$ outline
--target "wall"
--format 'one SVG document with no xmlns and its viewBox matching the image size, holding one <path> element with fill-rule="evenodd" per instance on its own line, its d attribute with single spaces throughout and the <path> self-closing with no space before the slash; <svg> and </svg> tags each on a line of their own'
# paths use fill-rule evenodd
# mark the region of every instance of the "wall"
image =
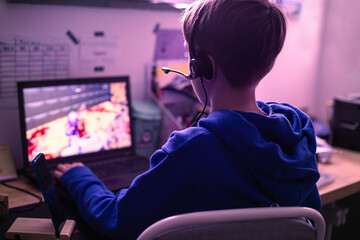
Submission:
<svg viewBox="0 0 360 240">
<path fill-rule="evenodd" d="M 314 103 L 315 111 L 322 120 L 326 121 L 328 115 L 326 109 L 327 104 L 336 96 L 351 94 L 356 93 L 360 95 L 360 19 L 359 15 L 360 9 L 360 2 L 356 0 L 349 0 L 345 1 L 339 0 L 326 1 L 325 10 L 325 17 L 322 38 L 322 46 L 318 66 L 315 97 L 316 95 L 316 100 Z"/>
<path fill-rule="evenodd" d="M 153 32 L 155 26 L 158 22 L 161 28 L 179 28 L 178 20 L 180 16 L 178 11 L 168 11 L 137 9 L 119 9 L 84 7 L 74 7 L 47 5 L 7 4 L 5 0 L 0 0 L 0 35 L 18 34 L 24 36 L 55 37 L 65 42 L 71 42 L 65 35 L 67 30 L 71 30 L 76 36 L 80 38 L 88 36 L 92 36 L 94 31 L 104 31 L 106 36 L 112 36 L 117 38 L 119 43 L 117 54 L 117 62 L 116 66 L 112 66 L 102 73 L 96 73 L 87 69 L 83 69 L 78 67 L 79 59 L 75 45 L 71 44 L 72 52 L 70 67 L 70 75 L 74 77 L 80 77 L 106 75 L 129 75 L 131 80 L 131 94 L 134 99 L 145 99 L 145 87 L 149 78 L 147 66 L 151 65 L 153 59 L 155 40 L 155 36 Z M 8 108 L 0 108 L 0 143 L 9 143 L 11 152 L 17 169 L 22 167 L 21 147 L 19 125 L 19 116 L 17 108 L 10 107 Z"/>
<path fill-rule="evenodd" d="M 315 90 L 317 66 L 320 51 L 321 41 L 321 36 L 323 20 L 323 8 L 325 0 L 305 0 L 300 14 L 296 19 L 289 18 L 287 22 L 287 34 L 284 46 L 276 61 L 274 68 L 260 83 L 257 90 L 257 97 L 261 100 L 268 101 L 287 102 L 301 108 L 307 108 L 308 111 L 315 111 L 313 106 Z"/>
</svg>

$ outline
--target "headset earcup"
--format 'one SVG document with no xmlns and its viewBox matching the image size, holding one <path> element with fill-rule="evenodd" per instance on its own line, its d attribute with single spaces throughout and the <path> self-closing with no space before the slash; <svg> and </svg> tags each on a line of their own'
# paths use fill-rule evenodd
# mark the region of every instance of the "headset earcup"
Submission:
<svg viewBox="0 0 360 240">
<path fill-rule="evenodd" d="M 207 53 L 203 51 L 199 51 L 197 54 L 196 59 L 196 65 L 198 76 L 202 76 L 209 80 L 213 78 L 213 70 L 211 61 Z"/>
<path fill-rule="evenodd" d="M 194 79 L 200 77 L 198 69 L 198 65 L 197 60 L 193 58 L 193 59 L 190 60 L 189 67 L 191 78 L 192 79 Z"/>
</svg>

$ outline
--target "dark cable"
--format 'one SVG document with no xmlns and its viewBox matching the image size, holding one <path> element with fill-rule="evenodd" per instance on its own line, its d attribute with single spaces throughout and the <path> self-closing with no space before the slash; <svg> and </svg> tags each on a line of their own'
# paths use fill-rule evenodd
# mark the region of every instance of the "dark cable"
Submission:
<svg viewBox="0 0 360 240">
<path fill-rule="evenodd" d="M 207 105 L 207 101 L 208 99 L 206 90 L 204 85 L 203 78 L 201 75 L 200 79 L 202 86 L 205 96 L 205 103 L 203 108 L 201 112 L 201 113 L 198 114 L 195 121 L 192 123 L 190 127 L 192 127 L 197 124 L 197 123 L 200 119 L 201 117 L 204 113 L 206 109 Z"/>
<path fill-rule="evenodd" d="M 38 206 L 42 203 L 42 198 L 39 196 L 35 194 L 30 192 L 30 191 L 17 187 L 9 185 L 3 182 L 1 182 L 1 184 L 9 188 L 13 188 L 14 189 L 28 194 L 38 199 L 40 201 L 34 205 L 31 206 L 27 208 L 20 210 L 11 209 L 8 211 L 13 212 L 24 212 L 29 211 L 37 207 Z"/>
</svg>

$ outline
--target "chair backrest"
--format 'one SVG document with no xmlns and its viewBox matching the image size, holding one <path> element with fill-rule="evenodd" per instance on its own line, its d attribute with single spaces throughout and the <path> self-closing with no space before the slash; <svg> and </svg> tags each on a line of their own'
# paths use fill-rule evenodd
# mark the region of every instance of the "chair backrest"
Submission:
<svg viewBox="0 0 360 240">
<path fill-rule="evenodd" d="M 177 215 L 163 219 L 153 224 L 143 231 L 137 240 L 164 240 L 168 239 L 175 240 L 183 239 L 210 240 L 214 239 L 219 240 L 266 239 L 284 239 L 289 240 L 294 239 L 305 240 L 310 239 L 319 240 L 323 240 L 325 235 L 325 224 L 324 219 L 320 213 L 313 209 L 305 207 L 269 207 L 267 208 L 251 208 L 237 209 L 219 210 L 196 212 Z"/>
</svg>

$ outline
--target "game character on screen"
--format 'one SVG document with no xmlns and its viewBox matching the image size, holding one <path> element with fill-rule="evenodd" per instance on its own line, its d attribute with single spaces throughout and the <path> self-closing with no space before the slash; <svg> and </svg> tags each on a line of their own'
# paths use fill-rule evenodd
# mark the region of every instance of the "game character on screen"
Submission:
<svg viewBox="0 0 360 240">
<path fill-rule="evenodd" d="M 269 73 L 284 44 L 286 32 L 286 24 L 285 17 L 277 5 L 266 0 L 197 0 L 185 10 L 182 19 L 182 25 L 185 43 L 190 55 L 189 59 L 190 75 L 182 74 L 190 80 L 200 102 L 210 108 L 210 114 L 205 118 L 200 119 L 194 126 L 180 131 L 174 131 L 169 137 L 167 142 L 150 157 L 150 169 L 136 178 L 128 188 L 122 189 L 116 194 L 108 190 L 87 167 L 80 163 L 68 164 L 59 164 L 54 174 L 77 202 L 79 212 L 88 223 L 100 232 L 114 239 L 136 239 L 142 231 L 155 222 L 169 216 L 190 212 L 221 209 L 286 206 L 304 206 L 320 210 L 321 203 L 316 183 L 319 177 L 315 155 L 316 145 L 314 129 L 310 117 L 294 106 L 284 103 L 258 101 L 255 96 L 255 90 L 262 78 Z M 164 69 L 168 72 L 177 72 L 174 70 Z"/>
<path fill-rule="evenodd" d="M 80 154 L 81 152 L 80 139 L 83 134 L 84 130 L 84 124 L 80 117 L 78 112 L 76 111 L 70 111 L 67 115 L 67 122 L 65 128 L 65 133 L 68 137 L 68 145 L 69 147 L 73 147 L 74 145 L 78 145 L 79 151 Z"/>
</svg>

